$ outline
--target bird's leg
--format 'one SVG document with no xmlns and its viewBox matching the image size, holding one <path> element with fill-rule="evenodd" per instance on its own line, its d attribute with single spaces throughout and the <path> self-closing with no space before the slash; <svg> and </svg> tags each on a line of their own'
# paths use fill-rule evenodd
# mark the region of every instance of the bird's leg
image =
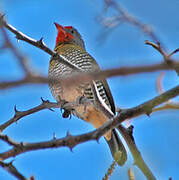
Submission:
<svg viewBox="0 0 179 180">
<path fill-rule="evenodd" d="M 83 114 L 86 113 L 87 107 L 89 105 L 91 105 L 91 101 L 84 96 L 80 96 L 76 99 L 76 103 L 79 105 L 83 105 L 84 106 L 84 110 Z"/>
</svg>

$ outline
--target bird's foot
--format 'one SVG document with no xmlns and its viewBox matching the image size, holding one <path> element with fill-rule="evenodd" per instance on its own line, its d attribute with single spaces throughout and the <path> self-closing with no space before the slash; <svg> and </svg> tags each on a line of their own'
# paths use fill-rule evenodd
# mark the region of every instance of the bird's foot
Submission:
<svg viewBox="0 0 179 180">
<path fill-rule="evenodd" d="M 61 107 L 62 110 L 63 108 L 64 112 L 62 113 L 62 117 L 65 118 L 70 118 L 71 120 L 71 115 L 73 110 L 74 110 L 72 106 L 70 105 L 72 104 L 64 100 L 62 100 L 60 101 Z"/>
</svg>

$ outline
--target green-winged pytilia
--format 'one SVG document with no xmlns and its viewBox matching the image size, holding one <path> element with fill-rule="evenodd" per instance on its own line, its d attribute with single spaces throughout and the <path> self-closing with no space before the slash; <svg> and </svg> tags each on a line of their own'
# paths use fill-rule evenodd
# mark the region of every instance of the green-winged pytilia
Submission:
<svg viewBox="0 0 179 180">
<path fill-rule="evenodd" d="M 71 112 L 72 114 L 85 121 L 92 124 L 96 128 L 97 128 L 104 124 L 109 118 L 105 116 L 103 112 L 93 105 L 96 99 L 93 92 L 94 89 L 90 83 L 83 83 L 70 86 L 66 86 L 56 81 L 51 81 L 49 84 L 52 93 L 57 102 L 63 101 L 68 102 L 76 102 L 79 97 L 84 97 L 90 101 L 91 103 L 87 105 L 75 106 Z M 67 60 L 79 68 L 81 71 L 86 72 L 101 71 L 95 59 L 86 51 L 84 43 L 81 36 L 76 29 L 71 26 L 62 26 L 56 23 L 55 23 L 57 30 L 57 35 L 55 49 L 56 52 L 61 55 Z M 125 149 L 115 129 L 107 132 L 104 137 L 108 144 L 110 148 L 112 155 L 119 165 L 123 165 L 127 158 Z M 102 80 L 97 80 L 93 81 L 98 92 L 96 93 L 103 102 L 102 102 L 107 110 L 115 116 L 115 107 L 113 98 L 106 80 L 104 79 Z M 49 70 L 49 78 L 57 78 L 62 77 L 67 75 L 71 75 L 78 71 L 60 62 L 60 59 L 54 58 L 52 57 L 50 61 Z"/>
</svg>

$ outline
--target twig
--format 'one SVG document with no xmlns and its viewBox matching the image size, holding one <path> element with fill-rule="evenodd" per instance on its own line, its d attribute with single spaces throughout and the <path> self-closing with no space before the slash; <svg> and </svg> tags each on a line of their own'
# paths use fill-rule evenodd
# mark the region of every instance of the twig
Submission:
<svg viewBox="0 0 179 180">
<path fill-rule="evenodd" d="M 153 112 L 155 112 L 163 110 L 170 110 L 168 109 L 173 110 L 178 110 L 179 108 L 179 103 L 175 102 L 168 102 L 170 103 L 165 103 L 165 104 L 159 107 L 153 109 Z"/>
<path fill-rule="evenodd" d="M 6 46 L 10 48 L 13 53 L 19 61 L 19 63 L 22 68 L 26 74 L 31 74 L 30 67 L 28 67 L 27 62 L 27 60 L 19 51 L 12 43 L 8 37 L 8 36 L 5 30 L 3 29 L 5 28 L 1 28 L 1 30 L 5 40 Z"/>
<path fill-rule="evenodd" d="M 109 178 L 112 174 L 117 164 L 116 160 L 115 162 L 114 160 L 113 162 L 108 169 L 107 173 L 105 175 L 102 180 L 109 180 Z"/>
<path fill-rule="evenodd" d="M 171 109 L 175 110 L 179 109 L 179 103 L 177 102 L 173 102 L 170 98 L 169 100 L 165 102 L 162 106 L 154 108 L 153 111 L 154 112 L 164 110 Z M 164 76 L 164 74 L 166 73 L 162 72 L 157 79 L 156 83 L 158 94 L 162 94 L 164 91 L 164 87 L 163 89 L 162 83 Z"/>
<path fill-rule="evenodd" d="M 15 167 L 16 166 L 13 166 L 12 162 L 8 163 L 6 163 L 2 161 L 0 161 L 0 166 L 5 170 L 11 174 L 19 180 L 29 180 L 19 172 Z"/>
<path fill-rule="evenodd" d="M 128 169 L 128 174 L 129 180 L 135 180 L 134 174 L 131 168 Z"/>
<path fill-rule="evenodd" d="M 1 132 L 13 123 L 18 121 L 19 119 L 23 118 L 23 117 L 34 113 L 40 111 L 44 109 L 48 109 L 51 110 L 51 108 L 56 108 L 60 107 L 60 104 L 56 103 L 50 102 L 48 100 L 46 101 L 42 99 L 42 103 L 40 105 L 28 110 L 24 111 L 18 111 L 15 105 L 14 111 L 15 109 L 15 114 L 13 118 L 12 118 L 8 121 L 1 125 L 0 126 L 0 132 Z"/>
<path fill-rule="evenodd" d="M 137 147 L 135 143 L 131 132 L 130 134 L 124 127 L 120 125 L 119 127 L 118 125 L 118 129 L 125 140 L 130 150 L 130 151 L 132 154 L 134 160 L 134 164 L 139 168 L 146 177 L 149 180 L 156 180 L 156 179 L 147 165 L 143 159 L 140 152 Z"/>
<path fill-rule="evenodd" d="M 144 24 L 141 22 L 135 17 L 130 14 L 122 7 L 121 6 L 117 1 L 113 0 L 106 0 L 104 1 L 106 6 L 105 11 L 110 7 L 112 7 L 115 11 L 116 9 L 117 15 L 114 15 L 113 18 L 107 19 L 108 18 L 103 18 L 103 23 L 105 22 L 105 24 L 114 24 L 108 28 L 114 28 L 121 24 L 121 22 L 123 22 L 128 23 L 137 27 L 144 33 L 150 37 L 153 41 L 157 43 L 160 42 L 158 37 L 157 36 L 154 32 L 148 25 Z M 108 23 L 106 23 L 107 20 Z"/>
<path fill-rule="evenodd" d="M 179 66 L 175 66 L 173 63 L 173 59 L 172 61 L 171 56 L 178 52 L 179 50 L 179 49 L 174 50 L 173 52 L 168 54 L 161 46 L 159 42 L 157 43 L 156 44 L 147 40 L 148 41 L 145 41 L 146 44 L 151 46 L 159 52 L 163 57 L 165 63 L 170 67 L 174 69 L 177 73 L 179 76 Z"/>
<path fill-rule="evenodd" d="M 162 83 L 164 78 L 165 72 L 161 72 L 156 81 L 156 86 L 158 94 L 160 94 L 164 92 L 164 89 L 162 84 L 164 83 Z"/>
</svg>

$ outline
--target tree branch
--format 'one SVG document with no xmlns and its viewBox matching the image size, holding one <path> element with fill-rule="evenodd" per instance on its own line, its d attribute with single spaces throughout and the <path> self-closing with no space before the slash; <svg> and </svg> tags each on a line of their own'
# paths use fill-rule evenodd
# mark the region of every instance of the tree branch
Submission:
<svg viewBox="0 0 179 180">
<path fill-rule="evenodd" d="M 102 70 L 99 72 L 95 72 L 87 73 L 83 72 L 75 74 L 72 76 L 63 77 L 56 79 L 50 79 L 46 77 L 38 75 L 34 75 L 32 74 L 23 78 L 19 80 L 13 81 L 8 81 L 0 82 L 0 89 L 6 89 L 20 86 L 28 84 L 45 84 L 49 82 L 50 81 L 59 81 L 64 84 L 69 86 L 71 85 L 78 84 L 84 82 L 95 80 L 103 79 L 109 77 L 120 76 L 124 76 L 142 73 L 157 72 L 155 71 L 168 70 L 173 69 L 173 67 L 170 67 L 164 63 L 159 63 L 161 64 L 157 64 L 145 66 L 123 67 L 119 68 L 115 68 L 106 70 Z M 175 63 L 175 66 L 179 66 L 178 63 Z"/>
<path fill-rule="evenodd" d="M 114 16 L 105 18 L 101 17 L 98 19 L 100 20 L 99 22 L 104 26 L 110 29 L 110 31 L 120 25 L 122 22 L 127 23 L 128 23 L 137 27 L 145 34 L 150 37 L 153 41 L 157 43 L 161 41 L 159 40 L 158 36 L 155 33 L 150 26 L 143 23 L 135 17 L 127 12 L 117 1 L 113 0 L 104 0 L 105 5 L 105 12 L 110 7 L 114 9 L 117 13 L 117 15 L 116 16 L 116 12 Z"/>
<path fill-rule="evenodd" d="M 85 134 L 74 136 L 67 134 L 67 136 L 63 138 L 58 139 L 54 139 L 50 141 L 35 143 L 21 143 L 10 150 L 7 151 L 0 154 L 0 159 L 2 160 L 6 159 L 10 157 L 14 157 L 25 152 L 42 149 L 48 148 L 65 147 L 65 146 L 70 148 L 71 149 L 75 146 L 81 143 L 91 140 L 97 140 L 109 130 L 121 125 L 119 124 L 127 119 L 135 117 L 144 114 L 144 113 L 149 115 L 154 107 L 160 105 L 160 104 L 165 102 L 169 99 L 176 97 L 179 93 L 179 86 L 178 86 L 174 88 L 142 104 L 133 108 L 127 109 L 122 110 L 120 114 L 115 117 L 111 120 L 107 122 L 99 128 L 91 132 Z"/>
<path fill-rule="evenodd" d="M 129 133 L 129 131 L 125 129 L 122 125 L 119 125 L 118 128 L 119 131 L 125 140 L 129 148 L 131 153 L 134 160 L 134 164 L 139 168 L 146 177 L 149 180 L 156 180 L 156 179 L 147 165 L 143 159 L 142 156 L 135 143 L 132 133 Z"/>
<path fill-rule="evenodd" d="M 159 52 L 163 57 L 164 61 L 167 65 L 175 70 L 178 75 L 179 75 L 179 66 L 175 66 L 174 64 L 176 63 L 173 64 L 173 59 L 172 61 L 171 56 L 177 53 L 178 51 L 179 53 L 179 49 L 177 49 L 172 52 L 168 54 L 162 47 L 159 42 L 156 44 L 154 43 L 149 41 L 145 41 L 146 44 L 151 46 Z"/>
<path fill-rule="evenodd" d="M 27 60 L 20 52 L 12 43 L 9 38 L 4 28 L 1 28 L 1 30 L 5 40 L 6 47 L 10 48 L 10 49 L 15 56 L 18 60 L 20 65 L 26 74 L 31 74 L 30 67 L 28 67 Z"/>
<path fill-rule="evenodd" d="M 0 161 L 0 166 L 5 170 L 11 174 L 15 177 L 20 180 L 29 180 L 19 172 L 15 167 L 16 166 L 13 166 L 12 162 L 8 163 L 6 163 L 2 161 Z"/>
<path fill-rule="evenodd" d="M 15 114 L 13 118 L 12 118 L 8 121 L 1 125 L 0 126 L 0 132 L 1 132 L 13 123 L 18 121 L 19 119 L 23 118 L 23 117 L 34 113 L 40 111 L 44 109 L 48 109 L 51 110 L 51 108 L 59 108 L 60 106 L 60 104 L 47 101 L 44 101 L 42 98 L 42 103 L 40 105 L 28 110 L 24 111 L 18 111 L 15 105 L 14 111 L 15 109 Z"/>
</svg>

